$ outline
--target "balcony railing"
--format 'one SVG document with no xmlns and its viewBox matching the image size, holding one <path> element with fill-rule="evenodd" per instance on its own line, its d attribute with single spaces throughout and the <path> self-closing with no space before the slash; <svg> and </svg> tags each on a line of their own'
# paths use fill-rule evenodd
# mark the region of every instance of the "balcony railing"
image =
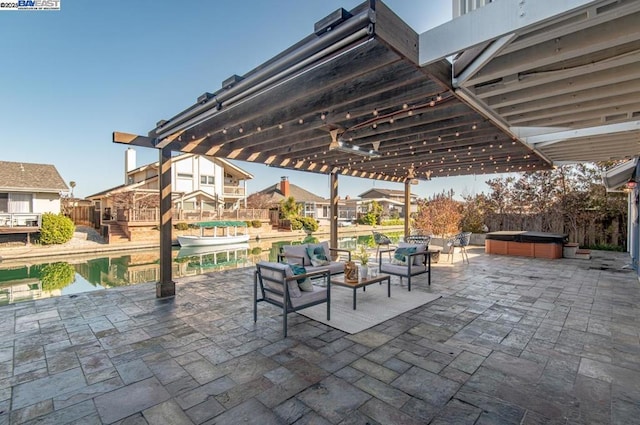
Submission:
<svg viewBox="0 0 640 425">
<path fill-rule="evenodd" d="M 191 222 L 207 220 L 227 219 L 246 220 L 269 220 L 269 211 L 265 209 L 246 209 L 240 208 L 233 210 L 221 210 L 220 212 L 213 210 L 195 210 L 189 211 L 172 209 L 172 220 L 175 222 L 180 221 Z M 117 221 L 132 223 L 159 223 L 160 212 L 158 208 L 148 208 L 144 209 L 118 209 L 116 217 Z"/>
<path fill-rule="evenodd" d="M 240 186 L 229 186 L 225 185 L 223 189 L 223 194 L 226 196 L 235 196 L 244 197 L 245 193 L 245 188 Z"/>
<path fill-rule="evenodd" d="M 37 213 L 0 213 L 0 227 L 41 227 L 42 215 Z"/>
</svg>

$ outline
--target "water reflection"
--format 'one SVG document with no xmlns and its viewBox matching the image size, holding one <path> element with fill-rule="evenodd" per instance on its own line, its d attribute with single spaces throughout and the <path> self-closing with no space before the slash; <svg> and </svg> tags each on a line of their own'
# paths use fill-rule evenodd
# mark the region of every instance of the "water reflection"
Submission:
<svg viewBox="0 0 640 425">
<path fill-rule="evenodd" d="M 148 251 L 133 251 L 93 256 L 82 255 L 66 257 L 66 261 L 47 262 L 24 264 L 11 264 L 0 263 L 0 306 L 20 301 L 60 296 L 140 283 L 158 281 L 159 277 L 159 250 L 155 249 Z M 172 251 L 172 273 L 176 278 L 236 268 L 248 267 L 260 261 L 276 261 L 281 246 L 290 244 L 315 243 L 324 240 L 308 235 L 305 239 L 276 241 L 270 240 L 254 241 L 250 243 L 211 247 L 195 247 L 176 249 Z M 368 234 L 343 237 L 339 239 L 339 248 L 353 250 L 359 245 L 375 246 L 372 236 Z M 400 237 L 400 233 L 388 234 L 395 242 Z"/>
</svg>

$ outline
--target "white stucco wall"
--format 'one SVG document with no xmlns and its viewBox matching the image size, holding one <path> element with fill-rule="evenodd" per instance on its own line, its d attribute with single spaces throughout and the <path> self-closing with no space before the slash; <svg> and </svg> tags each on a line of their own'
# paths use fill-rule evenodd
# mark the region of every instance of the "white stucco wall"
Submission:
<svg viewBox="0 0 640 425">
<path fill-rule="evenodd" d="M 33 197 L 33 213 L 42 213 L 49 212 L 57 214 L 60 213 L 60 198 L 59 194 L 49 193 L 36 193 Z"/>
</svg>

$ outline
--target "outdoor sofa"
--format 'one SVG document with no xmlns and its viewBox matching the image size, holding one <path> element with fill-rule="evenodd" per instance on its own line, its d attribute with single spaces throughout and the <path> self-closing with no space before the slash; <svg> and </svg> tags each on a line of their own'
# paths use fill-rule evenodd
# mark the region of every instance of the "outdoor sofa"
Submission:
<svg viewBox="0 0 640 425">
<path fill-rule="evenodd" d="M 345 249 L 329 248 L 329 242 L 325 241 L 317 244 L 308 243 L 297 245 L 283 245 L 277 261 L 292 264 L 298 264 L 306 268 L 307 273 L 311 273 L 320 270 L 328 269 L 331 274 L 335 274 L 344 273 L 345 262 L 341 261 L 335 261 L 339 258 L 339 253 L 346 253 L 349 261 L 351 261 L 351 252 Z M 326 261 L 318 260 L 317 258 L 311 259 L 310 252 L 316 252 L 316 258 L 321 253 L 325 255 Z"/>
</svg>

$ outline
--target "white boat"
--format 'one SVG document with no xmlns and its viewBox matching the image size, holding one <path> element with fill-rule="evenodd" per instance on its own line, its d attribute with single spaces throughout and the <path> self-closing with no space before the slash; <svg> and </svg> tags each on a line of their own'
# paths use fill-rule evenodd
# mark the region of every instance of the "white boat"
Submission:
<svg viewBox="0 0 640 425">
<path fill-rule="evenodd" d="M 241 221 L 210 221 L 195 223 L 200 229 L 200 235 L 186 235 L 177 237 L 179 243 L 181 247 L 194 246 L 205 246 L 226 245 L 244 243 L 248 241 L 250 237 L 248 233 L 246 222 Z M 213 235 L 205 235 L 205 229 L 213 229 Z M 240 227 L 241 232 L 237 232 Z M 222 235 L 218 230 L 221 229 Z"/>
</svg>

